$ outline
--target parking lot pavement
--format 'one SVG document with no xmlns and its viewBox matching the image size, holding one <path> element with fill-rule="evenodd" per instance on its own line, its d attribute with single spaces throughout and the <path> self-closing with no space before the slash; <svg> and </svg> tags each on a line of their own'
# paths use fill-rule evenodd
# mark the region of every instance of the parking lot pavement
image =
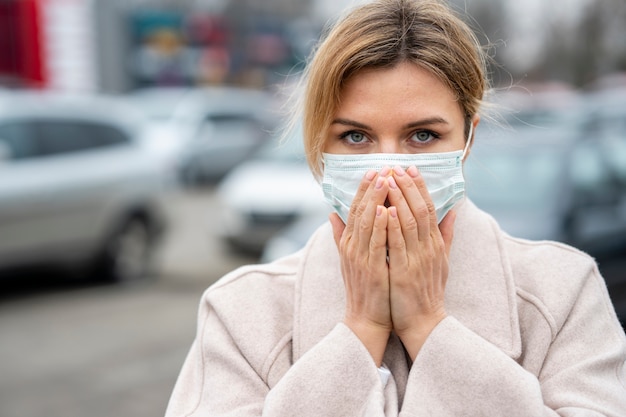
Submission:
<svg viewBox="0 0 626 417">
<path fill-rule="evenodd" d="M 194 336 L 197 307 L 202 291 L 223 274 L 239 265 L 255 261 L 229 252 L 213 236 L 210 219 L 216 205 L 211 189 L 184 192 L 170 198 L 174 220 L 169 238 L 163 243 L 158 259 L 159 278 L 132 285 L 68 284 L 61 280 L 49 282 L 44 276 L 30 277 L 32 284 L 16 285 L 3 293 L 0 301 L 0 416 L 41 417 L 108 417 L 112 415 L 142 417 L 163 415 L 175 380 Z"/>
</svg>

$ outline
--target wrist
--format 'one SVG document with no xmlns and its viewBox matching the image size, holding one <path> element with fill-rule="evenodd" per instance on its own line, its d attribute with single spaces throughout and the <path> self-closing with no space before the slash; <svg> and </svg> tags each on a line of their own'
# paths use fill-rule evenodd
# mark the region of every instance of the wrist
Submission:
<svg viewBox="0 0 626 417">
<path fill-rule="evenodd" d="M 415 361 L 416 357 L 430 335 L 440 322 L 447 317 L 447 313 L 443 312 L 438 314 L 420 318 L 419 320 L 416 320 L 417 325 L 411 327 L 400 331 L 396 329 L 396 333 L 402 342 L 412 361 Z"/>
<path fill-rule="evenodd" d="M 381 366 L 386 347 L 391 331 L 391 327 L 381 325 L 374 323 L 365 322 L 361 320 L 353 320 L 346 318 L 344 323 L 359 339 L 364 346 L 369 352 L 377 367 Z"/>
</svg>

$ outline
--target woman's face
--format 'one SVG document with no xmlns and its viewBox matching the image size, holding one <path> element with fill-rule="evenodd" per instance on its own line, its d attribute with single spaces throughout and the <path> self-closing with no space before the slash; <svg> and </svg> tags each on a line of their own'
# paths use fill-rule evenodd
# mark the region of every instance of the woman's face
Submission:
<svg viewBox="0 0 626 417">
<path fill-rule="evenodd" d="M 324 152 L 338 154 L 447 152 L 463 149 L 465 145 L 463 113 L 451 90 L 426 70 L 412 63 L 401 63 L 392 68 L 364 70 L 350 78 L 343 89 L 339 106 L 329 129 L 329 134 L 324 145 Z"/>
</svg>

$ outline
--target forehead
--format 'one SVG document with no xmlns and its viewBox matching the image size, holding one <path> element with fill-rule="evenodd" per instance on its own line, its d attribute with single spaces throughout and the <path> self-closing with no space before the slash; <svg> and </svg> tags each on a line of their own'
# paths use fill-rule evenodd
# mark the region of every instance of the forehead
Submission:
<svg viewBox="0 0 626 417">
<path fill-rule="evenodd" d="M 362 113 L 366 118 L 369 113 L 395 113 L 399 115 L 417 115 L 424 116 L 428 113 L 445 113 L 449 117 L 462 117 L 461 107 L 453 91 L 433 74 L 429 71 L 413 63 L 405 62 L 388 68 L 364 69 L 350 77 L 345 83 L 341 91 L 340 98 L 337 109 L 338 115 L 347 112 Z"/>
</svg>

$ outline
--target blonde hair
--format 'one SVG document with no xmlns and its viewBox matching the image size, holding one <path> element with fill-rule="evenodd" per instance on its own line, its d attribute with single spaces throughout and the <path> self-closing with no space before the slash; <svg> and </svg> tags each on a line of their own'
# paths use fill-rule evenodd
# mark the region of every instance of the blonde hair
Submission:
<svg viewBox="0 0 626 417">
<path fill-rule="evenodd" d="M 478 113 L 488 83 L 486 75 L 486 55 L 472 30 L 441 0 L 377 0 L 353 9 L 330 30 L 319 45 L 304 73 L 300 112 L 295 118 L 301 119 L 304 142 L 308 163 L 315 177 L 319 179 L 322 173 L 322 154 L 329 126 L 340 102 L 343 84 L 352 76 L 363 69 L 392 67 L 401 62 L 412 62 L 431 72 L 454 92 L 465 117 L 467 134 L 472 116 Z"/>
</svg>

